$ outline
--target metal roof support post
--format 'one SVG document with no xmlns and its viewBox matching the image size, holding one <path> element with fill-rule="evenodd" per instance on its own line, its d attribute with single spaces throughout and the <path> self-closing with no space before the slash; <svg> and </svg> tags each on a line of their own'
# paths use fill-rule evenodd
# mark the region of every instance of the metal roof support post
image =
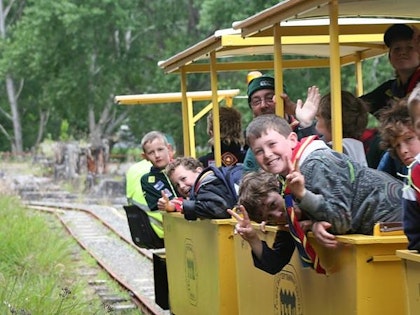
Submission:
<svg viewBox="0 0 420 315">
<path fill-rule="evenodd" d="M 195 126 L 193 108 L 193 98 L 189 97 L 187 97 L 188 120 L 189 142 L 189 149 L 190 151 L 189 156 L 196 158 L 195 141 Z"/>
<path fill-rule="evenodd" d="M 217 79 L 216 58 L 216 54 L 214 50 L 210 54 L 210 64 L 211 86 L 212 93 L 213 113 L 213 128 L 214 150 L 214 154 L 216 166 L 221 166 L 221 151 L 220 130 L 219 107 L 218 98 L 218 87 L 217 89 L 218 83 Z"/>
<path fill-rule="evenodd" d="M 275 85 L 276 105 L 276 109 L 275 111 L 278 116 L 284 117 L 284 106 L 282 98 L 280 96 L 283 92 L 283 74 L 282 55 L 281 36 L 280 23 L 276 23 L 274 26 L 274 59 Z"/>
<path fill-rule="evenodd" d="M 190 156 L 192 152 L 190 149 L 189 116 L 188 109 L 187 88 L 187 81 L 185 69 L 182 66 L 181 71 L 181 83 L 182 105 L 182 119 L 184 143 L 184 155 L 186 156 Z"/>
<path fill-rule="evenodd" d="M 357 86 L 356 87 L 356 96 L 360 96 L 364 94 L 363 84 L 363 80 L 362 61 L 361 54 L 359 51 L 356 55 L 355 67 L 356 79 Z"/>
<path fill-rule="evenodd" d="M 331 117 L 335 117 L 332 123 L 332 131 L 333 149 L 339 152 L 343 152 L 342 145 L 342 119 L 341 96 L 341 66 L 339 50 L 339 37 L 338 14 L 338 0 L 332 0 L 329 4 L 330 26 L 329 25 L 330 41 L 330 77 L 331 99 L 332 104 L 331 109 L 332 110 Z"/>
</svg>

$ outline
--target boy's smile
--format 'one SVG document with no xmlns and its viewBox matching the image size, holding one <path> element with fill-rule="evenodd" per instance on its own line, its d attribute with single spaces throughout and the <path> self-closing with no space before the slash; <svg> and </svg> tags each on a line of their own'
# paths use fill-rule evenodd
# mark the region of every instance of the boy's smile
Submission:
<svg viewBox="0 0 420 315">
<path fill-rule="evenodd" d="M 170 177 L 171 181 L 174 183 L 179 193 L 183 195 L 183 197 L 188 197 L 193 186 L 198 176 L 202 170 L 201 168 L 197 168 L 195 171 L 188 169 L 187 169 L 182 165 L 178 165 L 174 170 Z"/>
<path fill-rule="evenodd" d="M 263 170 L 275 174 L 287 175 L 289 173 L 288 164 L 288 159 L 291 159 L 292 153 L 292 149 L 297 145 L 297 138 L 296 134 L 292 132 L 287 138 L 270 128 L 266 133 L 263 133 L 261 137 L 252 139 L 250 139 L 250 145 L 253 151 L 257 161 Z"/>
</svg>

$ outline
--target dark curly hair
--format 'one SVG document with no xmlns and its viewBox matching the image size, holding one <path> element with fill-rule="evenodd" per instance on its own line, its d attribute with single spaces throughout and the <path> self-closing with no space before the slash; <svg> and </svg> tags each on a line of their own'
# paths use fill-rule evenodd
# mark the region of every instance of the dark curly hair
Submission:
<svg viewBox="0 0 420 315">
<path fill-rule="evenodd" d="M 383 149 L 388 150 L 393 158 L 398 158 L 396 151 L 393 145 L 397 137 L 401 136 L 403 134 L 404 126 L 414 131 L 407 104 L 407 98 L 402 98 L 398 103 L 393 106 L 389 108 L 384 109 L 379 112 L 379 117 L 380 125 L 379 130 L 381 138 L 380 144 Z"/>
</svg>

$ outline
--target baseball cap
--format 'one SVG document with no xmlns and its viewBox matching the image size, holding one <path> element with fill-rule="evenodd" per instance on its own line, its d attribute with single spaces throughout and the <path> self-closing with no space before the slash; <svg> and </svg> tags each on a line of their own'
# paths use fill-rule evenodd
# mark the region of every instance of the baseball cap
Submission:
<svg viewBox="0 0 420 315">
<path fill-rule="evenodd" d="M 413 36 L 414 31 L 411 27 L 405 24 L 394 24 L 387 29 L 384 34 L 384 42 L 388 48 L 389 47 L 390 47 L 394 41 L 401 40 L 411 40 Z"/>
<path fill-rule="evenodd" d="M 274 82 L 274 78 L 270 76 L 264 75 L 257 77 L 250 81 L 248 85 L 247 93 L 248 97 L 248 102 L 250 102 L 252 96 L 256 91 L 264 89 L 269 89 L 274 91 L 275 87 Z"/>
</svg>

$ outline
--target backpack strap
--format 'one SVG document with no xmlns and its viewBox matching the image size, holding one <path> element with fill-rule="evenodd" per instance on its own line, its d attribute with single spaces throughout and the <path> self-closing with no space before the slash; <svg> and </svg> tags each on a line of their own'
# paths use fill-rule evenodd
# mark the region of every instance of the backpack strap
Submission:
<svg viewBox="0 0 420 315">
<path fill-rule="evenodd" d="M 194 185 L 194 193 L 195 195 L 198 191 L 205 178 L 213 172 L 214 172 L 213 167 L 214 166 L 209 166 L 209 167 L 205 169 L 201 172 L 196 180 L 195 184 Z"/>
</svg>

